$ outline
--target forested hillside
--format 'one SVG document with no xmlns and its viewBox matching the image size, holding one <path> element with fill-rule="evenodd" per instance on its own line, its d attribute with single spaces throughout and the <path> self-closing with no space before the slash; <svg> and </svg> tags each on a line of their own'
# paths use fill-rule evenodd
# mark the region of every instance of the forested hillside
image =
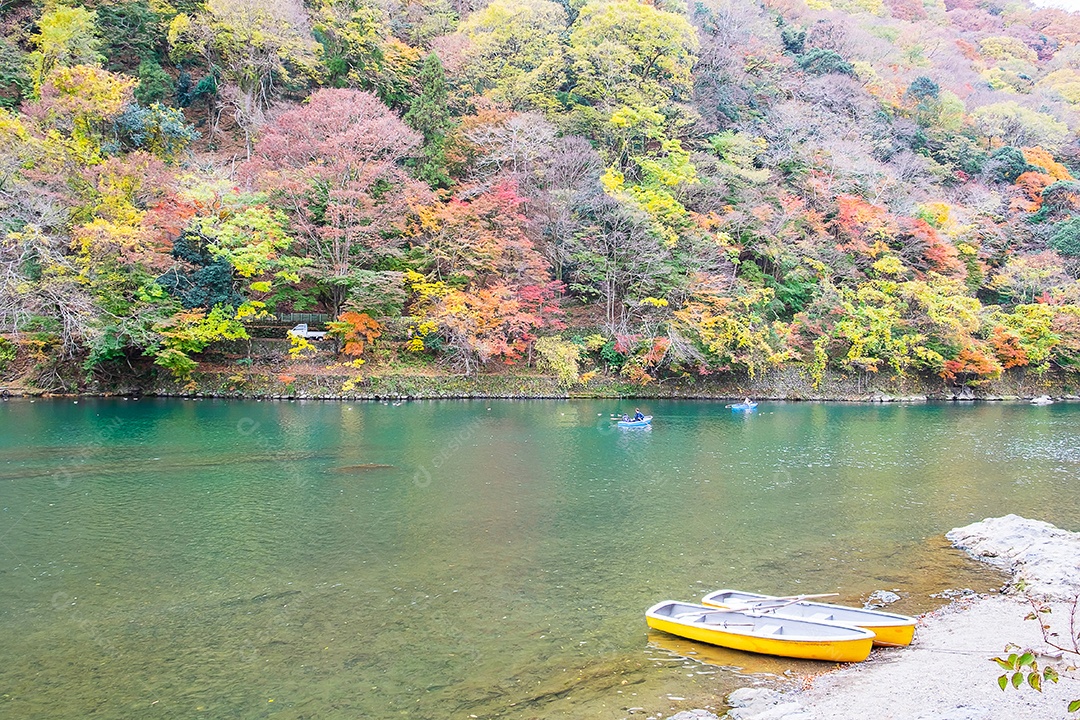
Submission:
<svg viewBox="0 0 1080 720">
<path fill-rule="evenodd" d="M 1034 373 L 1080 372 L 1080 15 L 1004 0 L 310 0 L 4 2 L 0 10 L 0 364 L 55 381 L 56 363 L 79 367 L 85 381 L 149 364 L 182 379 L 197 369 L 203 351 L 219 340 L 246 338 L 272 312 L 326 312 L 336 351 L 293 337 L 291 361 L 337 366 L 354 375 L 404 366 L 467 374 L 534 365 L 572 387 L 599 374 L 642 385 L 664 377 L 743 373 L 797 363 L 814 383 L 828 372 L 935 375 L 957 384 L 981 383 L 1016 367 Z"/>
</svg>

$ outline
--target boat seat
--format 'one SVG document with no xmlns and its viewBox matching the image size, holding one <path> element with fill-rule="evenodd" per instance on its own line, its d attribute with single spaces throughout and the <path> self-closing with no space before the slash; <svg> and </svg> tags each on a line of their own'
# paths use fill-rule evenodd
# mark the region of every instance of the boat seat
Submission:
<svg viewBox="0 0 1080 720">
<path fill-rule="evenodd" d="M 782 634 L 783 630 L 782 626 L 778 624 L 767 624 L 762 626 L 758 629 L 758 633 L 761 634 L 771 635 Z"/>
<path fill-rule="evenodd" d="M 808 618 L 813 621 L 830 621 L 834 620 L 833 614 L 822 612 L 814 613 Z"/>
</svg>

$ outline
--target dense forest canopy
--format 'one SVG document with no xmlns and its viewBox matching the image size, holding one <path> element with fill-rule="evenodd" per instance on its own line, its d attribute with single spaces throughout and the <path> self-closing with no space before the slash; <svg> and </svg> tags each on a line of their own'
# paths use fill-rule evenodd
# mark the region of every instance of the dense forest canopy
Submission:
<svg viewBox="0 0 1080 720">
<path fill-rule="evenodd" d="M 955 383 L 978 383 L 1016 367 L 1038 372 L 1080 370 L 1080 14 L 1012 0 L 230 0 L 18 1 L 0 2 L 0 349 L 19 344 L 40 356 L 80 361 L 89 376 L 144 356 L 184 377 L 213 341 L 242 337 L 269 312 L 326 312 L 344 353 L 357 368 L 377 339 L 393 350 L 387 362 L 435 363 L 469 373 L 517 362 L 539 362 L 569 385 L 606 371 L 640 384 L 662 377 L 762 370 L 797 362 L 818 382 L 826 371 L 936 374 Z M 295 337 L 293 355 L 311 353 L 311 344 Z"/>
</svg>

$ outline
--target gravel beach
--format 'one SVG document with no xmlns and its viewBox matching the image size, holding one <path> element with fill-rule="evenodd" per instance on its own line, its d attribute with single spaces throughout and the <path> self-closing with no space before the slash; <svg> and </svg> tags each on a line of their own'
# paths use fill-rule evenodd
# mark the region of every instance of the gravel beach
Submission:
<svg viewBox="0 0 1080 720">
<path fill-rule="evenodd" d="M 1070 633 L 1070 618 L 1080 586 L 1080 533 L 1068 532 L 1043 522 L 1011 515 L 986 520 L 948 532 L 947 538 L 974 557 L 1007 570 L 1013 578 L 1002 595 L 970 595 L 920 618 L 914 644 L 901 649 L 876 649 L 869 660 L 806 681 L 796 688 L 747 688 L 730 694 L 730 720 L 999 720 L 1004 718 L 1075 719 L 1080 713 L 1068 713 L 1069 701 L 1080 698 L 1080 674 L 1069 666 L 1080 663 L 1076 655 L 1055 653 L 1044 639 L 1038 621 L 1025 619 L 1032 611 L 1032 601 L 1052 611 L 1041 615 L 1051 627 L 1051 643 L 1071 648 L 1080 623 Z M 1054 665 L 1060 671 L 1060 683 L 1046 683 L 1041 693 L 1029 687 L 999 689 L 995 679 L 1003 672 L 991 659 L 1004 654 L 1009 643 L 1035 651 L 1039 666 Z"/>
</svg>

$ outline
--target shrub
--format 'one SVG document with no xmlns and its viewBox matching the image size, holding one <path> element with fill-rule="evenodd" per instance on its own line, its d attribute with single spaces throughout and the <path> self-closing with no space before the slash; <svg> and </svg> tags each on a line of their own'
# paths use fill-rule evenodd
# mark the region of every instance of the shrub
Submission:
<svg viewBox="0 0 1080 720">
<path fill-rule="evenodd" d="M 539 338 L 534 345 L 536 351 L 541 355 L 542 364 L 555 373 L 558 380 L 563 386 L 569 386 L 580 382 L 578 361 L 583 347 L 574 343 L 555 336 Z"/>
<path fill-rule="evenodd" d="M 15 344 L 5 338 L 0 338 L 0 372 L 4 372 L 12 361 L 15 360 L 17 348 Z"/>
</svg>

